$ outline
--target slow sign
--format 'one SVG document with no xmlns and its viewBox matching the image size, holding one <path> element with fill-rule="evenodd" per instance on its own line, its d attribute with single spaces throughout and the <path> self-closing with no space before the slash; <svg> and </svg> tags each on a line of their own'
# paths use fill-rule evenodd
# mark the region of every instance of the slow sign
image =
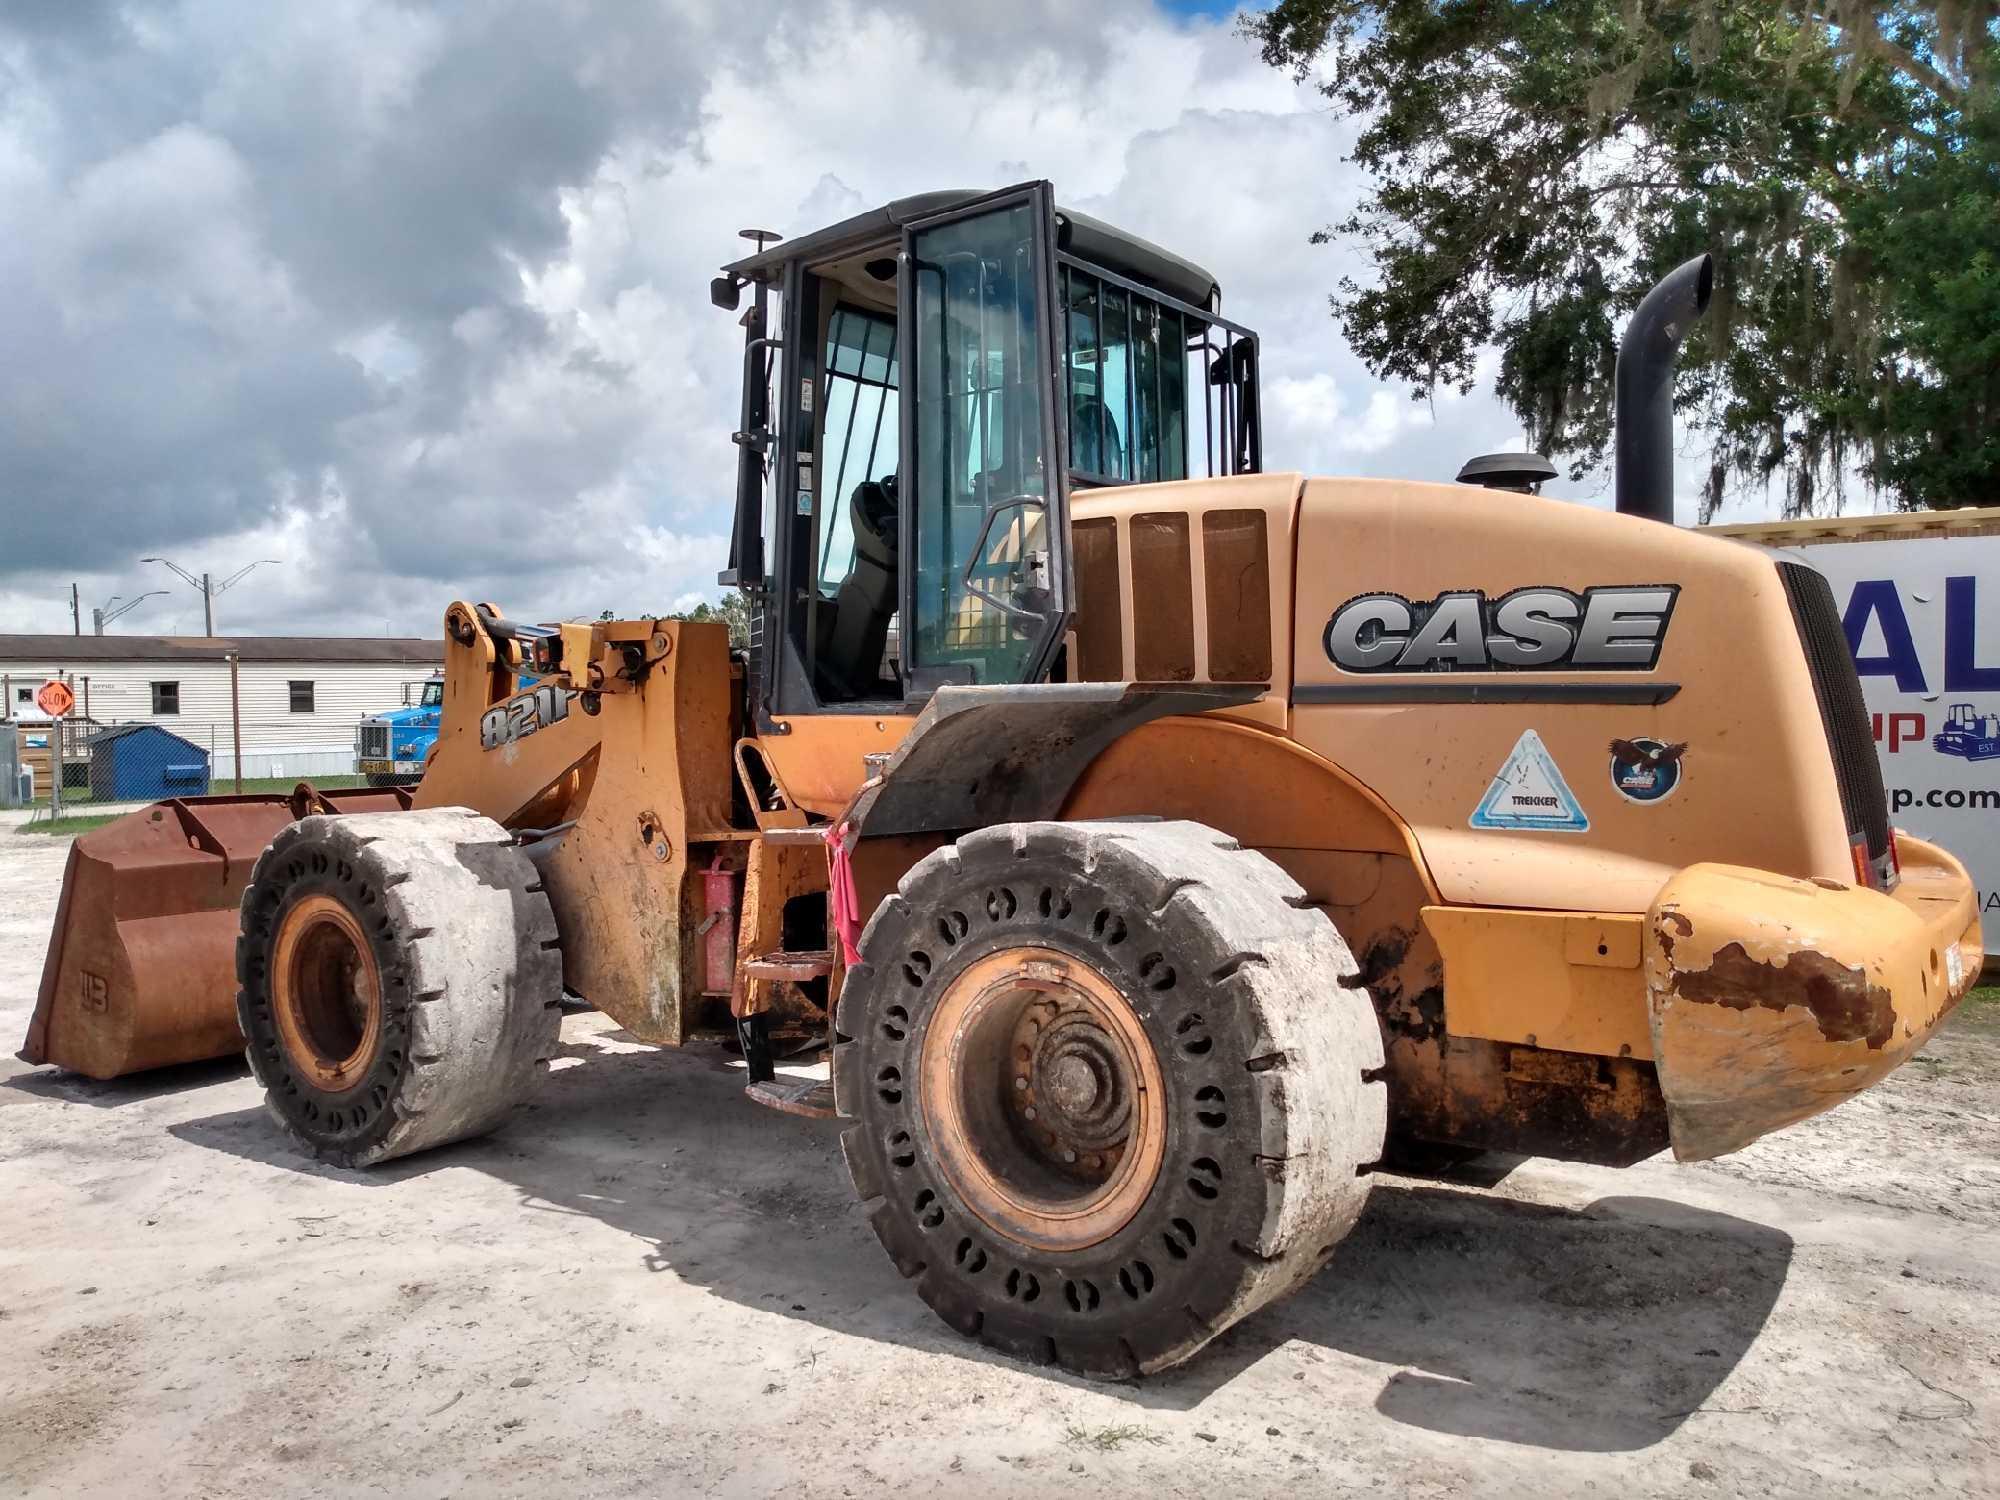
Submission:
<svg viewBox="0 0 2000 1500">
<path fill-rule="evenodd" d="M 65 717 L 75 706 L 75 695 L 68 685 L 56 678 L 43 682 L 35 694 L 35 702 L 40 709 L 52 718 Z"/>
</svg>

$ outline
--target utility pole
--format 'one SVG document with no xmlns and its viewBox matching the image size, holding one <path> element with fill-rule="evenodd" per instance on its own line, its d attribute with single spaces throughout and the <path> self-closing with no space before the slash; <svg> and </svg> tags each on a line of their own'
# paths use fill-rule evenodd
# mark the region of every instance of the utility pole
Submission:
<svg viewBox="0 0 2000 1500">
<path fill-rule="evenodd" d="M 215 634 L 213 626 L 213 591 L 209 572 L 204 572 L 201 576 L 201 589 L 204 605 L 205 638 L 213 639 Z"/>
<path fill-rule="evenodd" d="M 81 636 L 80 619 L 80 605 L 78 585 L 73 582 L 72 587 L 72 601 L 73 635 Z"/>
<path fill-rule="evenodd" d="M 232 718 L 233 765 L 235 792 L 240 795 L 243 789 L 242 746 L 239 676 L 240 654 L 232 650 L 226 657 L 229 666 Z"/>
</svg>

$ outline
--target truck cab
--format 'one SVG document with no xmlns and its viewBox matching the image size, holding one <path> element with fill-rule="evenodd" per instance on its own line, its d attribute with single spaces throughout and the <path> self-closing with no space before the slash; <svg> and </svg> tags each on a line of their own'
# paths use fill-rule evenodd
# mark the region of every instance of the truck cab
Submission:
<svg viewBox="0 0 2000 1500">
<path fill-rule="evenodd" d="M 365 776 L 371 786 L 409 785 L 420 780 L 436 743 L 443 710 L 444 680 L 441 673 L 415 686 L 414 703 L 410 686 L 405 689 L 405 706 L 362 719 L 357 726 L 355 746 L 357 774 Z"/>
</svg>

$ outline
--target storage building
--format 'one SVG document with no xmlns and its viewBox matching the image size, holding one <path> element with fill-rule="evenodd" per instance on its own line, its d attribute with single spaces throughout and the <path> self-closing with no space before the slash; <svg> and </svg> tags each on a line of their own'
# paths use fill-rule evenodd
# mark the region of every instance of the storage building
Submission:
<svg viewBox="0 0 2000 1500">
<path fill-rule="evenodd" d="M 215 783 L 234 776 L 230 655 L 237 657 L 244 776 L 284 778 L 352 774 L 358 720 L 400 706 L 443 661 L 444 641 L 418 638 L 278 637 L 214 638 L 0 634 L 0 720 L 21 727 L 26 759 L 42 752 L 37 784 L 46 776 L 45 717 L 34 706 L 35 689 L 49 677 L 62 677 L 77 694 L 75 717 L 106 726 L 156 724 L 204 754 Z"/>
</svg>

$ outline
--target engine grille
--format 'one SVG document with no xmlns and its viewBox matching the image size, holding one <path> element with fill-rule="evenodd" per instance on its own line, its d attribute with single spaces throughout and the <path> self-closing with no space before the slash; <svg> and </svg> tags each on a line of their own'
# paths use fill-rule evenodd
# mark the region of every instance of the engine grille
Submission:
<svg viewBox="0 0 2000 1500">
<path fill-rule="evenodd" d="M 366 759 L 388 759 L 390 752 L 390 730 L 388 725 L 363 724 L 358 729 L 357 750 L 359 757 Z"/>
<path fill-rule="evenodd" d="M 1831 753 L 1850 840 L 1864 839 L 1871 868 L 1884 868 L 1889 855 L 1889 824 L 1886 799 L 1869 716 L 1832 590 L 1824 575 L 1802 564 L 1782 561 L 1778 564 L 1805 652 Z"/>
</svg>

